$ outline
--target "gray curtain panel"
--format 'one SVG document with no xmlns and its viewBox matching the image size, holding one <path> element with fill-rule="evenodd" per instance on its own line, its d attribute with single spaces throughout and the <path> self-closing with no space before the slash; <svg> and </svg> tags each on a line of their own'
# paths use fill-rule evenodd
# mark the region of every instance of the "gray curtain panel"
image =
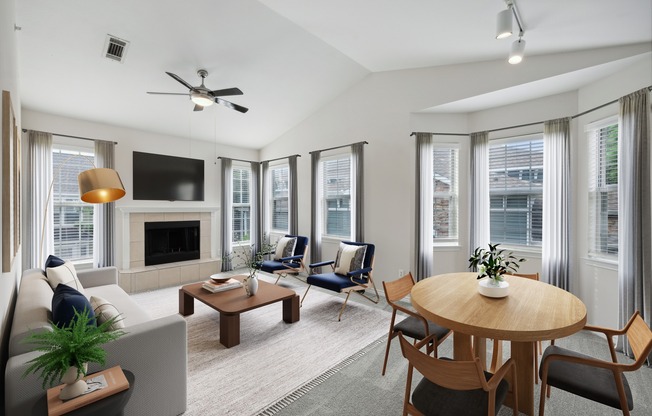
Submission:
<svg viewBox="0 0 652 416">
<path fill-rule="evenodd" d="M 265 161 L 260 163 L 261 173 L 261 181 L 260 185 L 261 191 L 260 218 L 260 225 L 263 235 L 269 237 L 271 229 L 271 225 L 269 222 L 269 204 L 267 203 L 270 199 L 271 196 L 269 187 L 270 183 L 269 172 L 269 161 Z"/>
<path fill-rule="evenodd" d="M 97 267 L 102 267 L 113 266 L 115 263 L 115 202 L 101 204 L 95 204 L 95 210 L 97 229 L 94 238 L 95 245 L 94 256 L 94 262 Z M 108 141 L 95 140 L 95 159 L 96 167 L 108 168 L 115 169 L 115 143 Z"/>
<path fill-rule="evenodd" d="M 624 326 L 633 313 L 638 310 L 648 325 L 652 324 L 652 255 L 651 232 L 652 228 L 651 217 L 650 196 L 652 191 L 650 181 L 650 108 L 649 93 L 647 88 L 620 98 L 618 154 L 619 160 L 618 183 L 618 240 L 619 244 L 618 265 L 620 306 L 619 319 L 620 327 Z M 619 337 L 618 348 L 628 356 L 633 357 L 629 344 L 623 337 Z"/>
<path fill-rule="evenodd" d="M 358 242 L 364 242 L 364 162 L 364 142 L 356 143 L 351 146 L 352 156 L 351 155 L 353 179 L 354 213 L 353 212 L 355 228 L 352 233 L 354 240 Z"/>
<path fill-rule="evenodd" d="M 471 200 L 470 248 L 471 254 L 478 247 L 485 248 L 490 241 L 490 212 L 489 189 L 489 145 L 488 132 L 476 132 L 470 134 L 471 142 L 471 155 L 470 159 L 471 173 L 471 189 L 470 202 Z"/>
<path fill-rule="evenodd" d="M 293 235 L 297 235 L 299 231 L 298 228 L 298 186 L 297 155 L 293 155 L 288 158 L 289 166 L 289 234 Z"/>
<path fill-rule="evenodd" d="M 543 281 L 547 282 L 565 290 L 570 290 L 570 231 L 569 227 L 570 209 L 570 186 L 571 182 L 570 173 L 570 118 L 564 118 L 544 122 L 544 169 L 543 192 L 543 222 L 542 273 Z"/>
<path fill-rule="evenodd" d="M 316 151 L 311 153 L 311 217 L 310 256 L 310 263 L 321 262 L 321 220 L 319 204 L 320 199 L 319 191 L 320 187 L 319 180 L 320 151 Z"/>
<path fill-rule="evenodd" d="M 223 272 L 232 270 L 232 265 L 229 256 L 231 252 L 232 236 L 231 230 L 232 214 L 232 160 L 227 158 L 221 158 L 221 244 L 222 264 L 221 271 Z"/>
<path fill-rule="evenodd" d="M 27 135 L 27 152 L 26 165 L 22 172 L 27 188 L 23 211 L 25 221 L 23 222 L 26 239 L 22 245 L 23 255 L 23 269 L 44 268 L 45 257 L 53 252 L 52 211 L 51 200 L 47 218 L 45 218 L 46 202 L 48 193 L 53 179 L 52 154 L 52 134 L 34 131 L 29 131 Z M 41 239 L 43 239 L 42 254 L 41 251 Z M 44 222 L 50 225 L 44 228 Z"/>
<path fill-rule="evenodd" d="M 415 217 L 415 265 L 414 267 L 415 277 L 418 281 L 433 275 L 433 154 L 432 133 L 416 133 L 416 197 L 415 206 L 416 210 Z"/>
<path fill-rule="evenodd" d="M 262 240 L 261 213 L 260 173 L 260 162 L 251 162 L 250 166 L 251 172 L 251 182 L 250 197 L 251 211 L 250 215 L 251 221 L 250 228 L 251 226 L 251 234 L 253 238 L 252 245 L 255 254 L 261 249 Z"/>
</svg>

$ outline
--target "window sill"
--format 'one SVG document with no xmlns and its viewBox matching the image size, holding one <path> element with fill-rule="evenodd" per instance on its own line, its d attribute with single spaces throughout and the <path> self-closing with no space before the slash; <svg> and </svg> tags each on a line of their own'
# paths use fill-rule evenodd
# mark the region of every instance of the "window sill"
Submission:
<svg viewBox="0 0 652 416">
<path fill-rule="evenodd" d="M 462 247 L 458 244 L 460 243 L 452 242 L 450 243 L 433 243 L 433 251 L 436 252 L 442 252 L 459 251 Z"/>
<path fill-rule="evenodd" d="M 613 259 L 587 256 L 582 258 L 586 263 L 587 265 L 608 270 L 617 271 L 618 269 L 618 261 Z"/>
</svg>

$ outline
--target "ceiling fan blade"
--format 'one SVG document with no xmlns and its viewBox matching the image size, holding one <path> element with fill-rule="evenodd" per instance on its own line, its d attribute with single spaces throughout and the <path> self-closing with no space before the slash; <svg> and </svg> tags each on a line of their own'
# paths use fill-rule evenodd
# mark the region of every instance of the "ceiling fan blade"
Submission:
<svg viewBox="0 0 652 416">
<path fill-rule="evenodd" d="M 222 99 L 216 96 L 215 100 L 216 102 L 225 106 L 229 108 L 233 109 L 242 113 L 246 113 L 248 110 L 248 108 L 238 105 L 228 101 Z"/>
<path fill-rule="evenodd" d="M 244 93 L 238 88 L 226 88 L 228 89 L 223 89 L 211 91 L 210 93 L 215 97 L 222 96 L 226 96 L 241 95 Z"/>
<path fill-rule="evenodd" d="M 158 92 L 146 92 L 149 94 L 166 95 L 182 95 L 187 96 L 190 94 L 186 93 L 176 93 Z"/>
<path fill-rule="evenodd" d="M 196 104 L 194 107 L 193 111 L 203 111 L 204 107 Z"/>
<path fill-rule="evenodd" d="M 182 79 L 178 76 L 172 73 L 168 72 L 165 73 L 167 74 L 185 86 L 190 90 L 194 90 L 194 87 Z"/>
</svg>

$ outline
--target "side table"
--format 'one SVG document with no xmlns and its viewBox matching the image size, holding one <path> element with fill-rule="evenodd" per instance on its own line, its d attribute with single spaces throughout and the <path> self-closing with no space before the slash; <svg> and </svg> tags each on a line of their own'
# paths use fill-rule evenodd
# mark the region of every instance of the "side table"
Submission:
<svg viewBox="0 0 652 416">
<path fill-rule="evenodd" d="M 72 416 L 84 416 L 99 415 L 114 416 L 123 415 L 123 411 L 133 392 L 135 384 L 135 377 L 132 372 L 122 369 L 123 372 L 129 383 L 129 388 L 72 411 L 65 414 Z M 37 416 L 48 415 L 47 398 L 45 393 L 42 398 L 37 401 L 32 409 L 32 415 Z"/>
</svg>

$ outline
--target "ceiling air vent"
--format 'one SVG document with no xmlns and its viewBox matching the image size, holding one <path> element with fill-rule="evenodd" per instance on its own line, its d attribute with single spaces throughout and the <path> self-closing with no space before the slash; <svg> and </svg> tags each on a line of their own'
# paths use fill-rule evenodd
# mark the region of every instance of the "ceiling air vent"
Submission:
<svg viewBox="0 0 652 416">
<path fill-rule="evenodd" d="M 129 46 L 129 42 L 111 35 L 107 35 L 105 45 L 104 52 L 104 56 L 109 59 L 119 62 L 124 62 L 124 57 Z"/>
</svg>

